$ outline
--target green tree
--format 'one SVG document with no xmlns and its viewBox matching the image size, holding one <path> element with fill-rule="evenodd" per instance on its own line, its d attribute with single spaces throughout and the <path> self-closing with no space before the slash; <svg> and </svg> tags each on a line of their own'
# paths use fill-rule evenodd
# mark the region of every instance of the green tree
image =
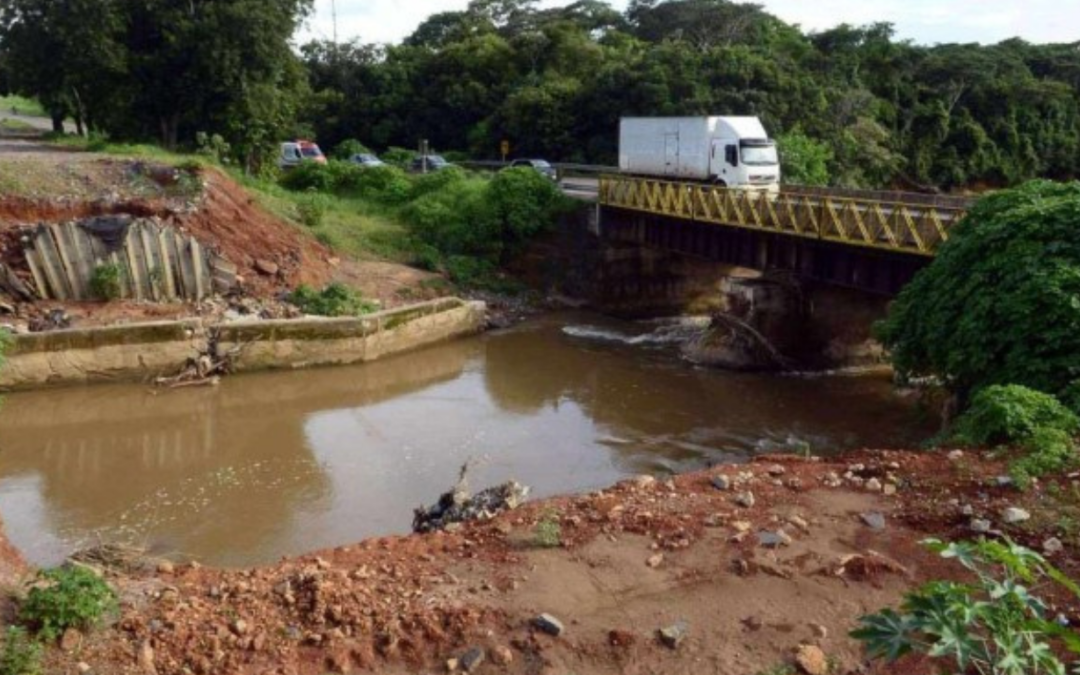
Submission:
<svg viewBox="0 0 1080 675">
<path fill-rule="evenodd" d="M 1038 181 L 982 198 L 953 230 L 934 261 L 905 288 L 893 304 L 879 335 L 892 352 L 895 367 L 904 377 L 937 376 L 964 399 L 974 390 L 994 384 L 1018 384 L 1057 396 L 1080 377 L 1080 237 L 1076 236 L 1080 213 L 1080 181 L 1064 184 Z"/>
<path fill-rule="evenodd" d="M 833 159 L 833 153 L 828 145 L 806 136 L 799 128 L 779 136 L 778 141 L 784 182 L 798 185 L 817 186 L 828 185 L 830 180 L 829 165 Z"/>
</svg>

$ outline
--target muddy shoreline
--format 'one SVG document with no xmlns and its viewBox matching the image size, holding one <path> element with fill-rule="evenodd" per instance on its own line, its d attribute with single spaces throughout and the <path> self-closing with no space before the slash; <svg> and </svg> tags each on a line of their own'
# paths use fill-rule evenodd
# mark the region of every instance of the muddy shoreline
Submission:
<svg viewBox="0 0 1080 675">
<path fill-rule="evenodd" d="M 992 484 L 1001 466 L 986 457 L 862 450 L 828 462 L 791 456 L 760 457 L 746 465 L 727 465 L 666 480 L 644 476 L 589 494 L 532 502 L 489 521 L 469 523 L 458 531 L 375 539 L 251 569 L 228 570 L 167 562 L 130 572 L 103 571 L 121 593 L 123 612 L 113 625 L 80 637 L 76 649 L 50 649 L 50 672 L 151 673 L 414 673 L 445 672 L 471 650 L 481 650 L 485 660 L 470 672 L 546 673 L 703 672 L 743 675 L 790 663 L 799 645 L 819 646 L 841 673 L 878 672 L 930 673 L 917 661 L 867 672 L 859 646 L 845 636 L 859 615 L 896 602 L 904 590 L 928 579 L 956 575 L 956 570 L 925 552 L 918 542 L 925 537 L 971 538 L 969 511 L 997 522 L 1004 507 L 1023 505 L 1037 515 L 1030 523 L 1001 527 L 1009 535 L 1037 549 L 1054 526 L 1043 489 L 1025 493 Z M 674 650 L 658 639 L 658 630 L 684 621 L 687 638 Z M 542 612 L 558 617 L 566 630 L 557 638 L 539 630 L 533 621 Z M 558 545 L 550 548 L 538 543 L 537 523 L 557 522 Z M 1078 562 L 1071 543 L 1051 560 L 1075 576 Z M 8 546 L 5 560 L 10 579 L 26 571 Z M 1075 602 L 1053 608 L 1075 622 L 1080 616 Z"/>
</svg>

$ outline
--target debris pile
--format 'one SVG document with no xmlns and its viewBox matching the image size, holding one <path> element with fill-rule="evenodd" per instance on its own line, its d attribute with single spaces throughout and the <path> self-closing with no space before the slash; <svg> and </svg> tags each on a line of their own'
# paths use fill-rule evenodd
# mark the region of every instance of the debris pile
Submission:
<svg viewBox="0 0 1080 675">
<path fill-rule="evenodd" d="M 468 463 L 461 467 L 458 483 L 451 490 L 441 495 L 437 503 L 429 507 L 419 507 L 414 511 L 413 532 L 422 533 L 445 529 L 449 526 L 475 520 L 488 520 L 502 512 L 515 509 L 524 502 L 530 489 L 512 480 L 500 485 L 488 488 L 471 497 L 468 488 L 467 477 Z"/>
</svg>

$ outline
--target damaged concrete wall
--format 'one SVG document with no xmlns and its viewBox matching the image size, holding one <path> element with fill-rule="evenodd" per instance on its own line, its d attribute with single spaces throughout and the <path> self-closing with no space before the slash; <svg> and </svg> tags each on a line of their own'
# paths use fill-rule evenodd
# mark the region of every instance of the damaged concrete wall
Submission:
<svg viewBox="0 0 1080 675">
<path fill-rule="evenodd" d="M 480 332 L 486 323 L 485 303 L 445 299 L 354 318 L 331 319 L 313 318 L 293 320 L 208 324 L 192 320 L 58 331 L 15 336 L 0 376 L 0 391 L 23 390 L 50 386 L 113 382 L 146 382 L 181 371 L 188 363 L 215 348 L 218 354 L 234 353 L 233 372 L 349 364 L 375 360 L 389 355 Z"/>
</svg>

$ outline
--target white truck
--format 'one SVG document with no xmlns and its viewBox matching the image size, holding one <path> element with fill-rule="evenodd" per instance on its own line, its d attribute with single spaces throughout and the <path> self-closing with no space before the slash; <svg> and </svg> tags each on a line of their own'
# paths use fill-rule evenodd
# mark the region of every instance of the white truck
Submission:
<svg viewBox="0 0 1080 675">
<path fill-rule="evenodd" d="M 698 116 L 700 117 L 622 118 L 620 123 L 619 168 L 622 173 L 680 180 L 703 181 L 730 188 L 779 191 L 780 169 L 776 145 L 768 136 L 758 117 Z"/>
</svg>

